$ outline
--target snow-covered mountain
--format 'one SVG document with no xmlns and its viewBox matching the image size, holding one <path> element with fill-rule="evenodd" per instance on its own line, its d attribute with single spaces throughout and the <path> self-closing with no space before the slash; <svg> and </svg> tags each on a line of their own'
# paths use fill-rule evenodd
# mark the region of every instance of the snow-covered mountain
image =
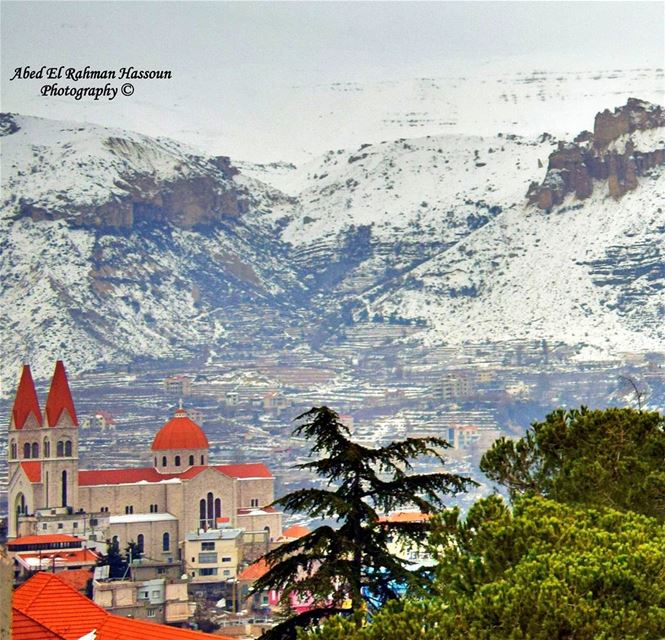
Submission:
<svg viewBox="0 0 665 640">
<path fill-rule="evenodd" d="M 10 368 L 26 357 L 45 371 L 58 355 L 78 369 L 139 358 L 172 359 L 230 349 L 252 349 L 252 344 L 287 344 L 294 339 L 315 342 L 337 327 L 366 317 L 419 323 L 428 343 L 540 338 L 608 351 L 656 349 L 662 344 L 665 273 L 663 266 L 665 132 L 659 119 L 644 126 L 621 109 L 609 118 L 627 118 L 627 128 L 606 140 L 595 130 L 573 141 L 548 134 L 518 136 L 508 130 L 490 135 L 442 134 L 360 144 L 351 149 L 331 151 L 299 167 L 285 162 L 260 165 L 207 156 L 180 143 L 102 127 L 11 115 L 2 117 L 3 202 L 0 212 L 0 355 Z"/>
</svg>

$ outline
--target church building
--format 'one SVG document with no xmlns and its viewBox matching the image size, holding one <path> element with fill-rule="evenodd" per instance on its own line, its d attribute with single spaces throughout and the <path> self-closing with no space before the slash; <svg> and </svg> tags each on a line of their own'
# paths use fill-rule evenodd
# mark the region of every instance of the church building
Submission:
<svg viewBox="0 0 665 640">
<path fill-rule="evenodd" d="M 79 469 L 78 446 L 79 432 L 76 412 L 63 362 L 57 361 L 45 405 L 42 413 L 29 365 L 23 368 L 10 419 L 8 444 L 9 472 L 8 493 L 9 513 L 8 538 L 46 533 L 71 533 L 92 541 L 117 540 L 122 548 L 132 541 L 150 558 L 171 561 L 179 560 L 180 544 L 188 534 L 225 527 L 241 528 L 255 543 L 258 539 L 266 544 L 282 534 L 282 514 L 268 506 L 274 499 L 274 478 L 265 464 L 210 465 L 208 440 L 202 428 L 191 420 L 182 408 L 157 432 L 151 446 L 152 467 L 88 470 Z"/>
</svg>

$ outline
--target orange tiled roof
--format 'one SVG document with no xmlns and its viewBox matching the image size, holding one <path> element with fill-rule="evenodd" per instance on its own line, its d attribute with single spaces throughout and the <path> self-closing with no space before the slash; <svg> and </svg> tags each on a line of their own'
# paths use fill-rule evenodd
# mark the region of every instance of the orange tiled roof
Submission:
<svg viewBox="0 0 665 640">
<path fill-rule="evenodd" d="M 140 621 L 113 615 L 106 611 L 62 581 L 58 574 L 53 574 L 40 572 L 36 574 L 13 593 L 13 640 L 77 640 L 95 629 L 97 640 L 196 640 L 211 637 L 206 634 L 149 622 Z M 227 636 L 214 636 L 223 640 L 232 640 Z"/>
<path fill-rule="evenodd" d="M 241 572 L 238 577 L 238 581 L 255 581 L 267 573 L 269 569 L 268 563 L 263 559 L 259 559 Z"/>
<path fill-rule="evenodd" d="M 48 426 L 52 427 L 56 425 L 64 411 L 67 411 L 74 425 L 78 425 L 75 409 L 64 366 L 62 360 L 57 360 L 45 408 Z"/>
<path fill-rule="evenodd" d="M 23 470 L 29 481 L 33 483 L 37 483 L 41 482 L 41 461 L 22 461 L 20 464 Z"/>
<path fill-rule="evenodd" d="M 80 486 L 130 484 L 140 482 L 152 482 L 156 483 L 164 480 L 177 479 L 191 479 L 208 468 L 233 478 L 273 478 L 272 474 L 264 464 L 237 464 L 235 465 L 193 466 L 180 473 L 159 473 L 154 467 L 96 470 L 80 470 L 78 477 Z"/>
<path fill-rule="evenodd" d="M 64 582 L 79 592 L 85 589 L 88 581 L 93 577 L 93 569 L 80 568 L 82 569 L 71 569 L 59 572 L 58 577 Z"/>
<path fill-rule="evenodd" d="M 30 368 L 26 363 L 23 368 L 14 403 L 12 413 L 14 425 L 16 429 L 22 429 L 27 419 L 32 412 L 41 428 L 43 422 L 36 391 Z"/>
<path fill-rule="evenodd" d="M 432 517 L 431 514 L 428 514 L 420 512 L 398 512 L 386 515 L 379 517 L 379 522 L 422 522 L 428 520 Z"/>
<path fill-rule="evenodd" d="M 301 525 L 293 525 L 285 530 L 282 534 L 281 538 L 299 538 L 309 534 L 311 529 Z"/>
<path fill-rule="evenodd" d="M 156 435 L 152 444 L 151 450 L 208 449 L 209 445 L 207 438 L 201 427 L 189 418 L 183 409 L 178 409 L 175 413 L 174 417 L 165 424 Z"/>
<path fill-rule="evenodd" d="M 47 534 L 45 535 L 37 535 L 25 536 L 13 539 L 7 543 L 9 549 L 13 546 L 32 544 L 40 544 L 61 543 L 66 542 L 71 543 L 75 542 L 82 543 L 84 539 L 66 534 Z"/>
</svg>

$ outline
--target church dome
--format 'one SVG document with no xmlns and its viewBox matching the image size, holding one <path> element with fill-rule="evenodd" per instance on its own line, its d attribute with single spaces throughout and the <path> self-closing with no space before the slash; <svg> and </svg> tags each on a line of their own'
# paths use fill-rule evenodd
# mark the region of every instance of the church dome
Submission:
<svg viewBox="0 0 665 640">
<path fill-rule="evenodd" d="M 178 409 L 173 418 L 164 425 L 155 436 L 151 449 L 154 451 L 159 450 L 207 449 L 209 445 L 207 438 L 201 427 L 191 420 L 183 409 Z"/>
</svg>

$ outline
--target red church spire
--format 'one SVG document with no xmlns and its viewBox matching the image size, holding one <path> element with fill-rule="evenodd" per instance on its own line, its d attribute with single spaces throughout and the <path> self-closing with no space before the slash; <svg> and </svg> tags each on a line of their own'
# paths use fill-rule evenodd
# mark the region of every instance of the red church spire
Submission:
<svg viewBox="0 0 665 640">
<path fill-rule="evenodd" d="M 67 410 L 74 426 L 78 426 L 75 409 L 63 362 L 59 359 L 56 364 L 46 404 L 46 414 L 48 426 L 52 427 L 56 426 L 62 415 L 63 411 Z"/>
<path fill-rule="evenodd" d="M 22 430 L 31 412 L 35 417 L 40 428 L 43 423 L 42 415 L 39 406 L 37 395 L 29 364 L 25 364 L 23 368 L 14 403 L 12 415 L 13 415 L 14 428 Z"/>
</svg>

